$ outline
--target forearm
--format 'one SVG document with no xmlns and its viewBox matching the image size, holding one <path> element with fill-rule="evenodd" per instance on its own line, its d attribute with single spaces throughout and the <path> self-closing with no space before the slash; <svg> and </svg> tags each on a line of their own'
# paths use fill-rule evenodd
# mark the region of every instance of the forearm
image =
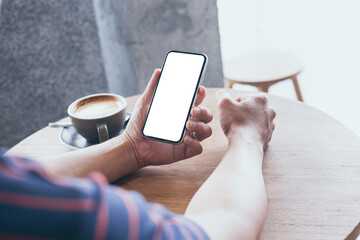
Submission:
<svg viewBox="0 0 360 240">
<path fill-rule="evenodd" d="M 265 187 L 262 172 L 262 164 L 263 152 L 262 145 L 248 135 L 241 138 L 233 139 L 229 144 L 228 150 L 222 161 L 217 168 L 195 195 L 190 203 L 186 212 L 188 216 L 202 225 L 212 238 L 217 239 L 241 239 L 253 239 L 259 237 L 264 221 L 266 212 L 267 202 Z"/>
<path fill-rule="evenodd" d="M 63 175 L 81 177 L 87 176 L 90 172 L 97 171 L 103 173 L 110 182 L 114 181 L 138 169 L 138 164 L 135 158 L 132 154 L 132 150 L 126 140 L 122 136 L 108 140 L 109 141 L 84 149 L 68 152 L 57 156 L 46 158 L 37 159 L 47 170 L 59 175 Z"/>
</svg>

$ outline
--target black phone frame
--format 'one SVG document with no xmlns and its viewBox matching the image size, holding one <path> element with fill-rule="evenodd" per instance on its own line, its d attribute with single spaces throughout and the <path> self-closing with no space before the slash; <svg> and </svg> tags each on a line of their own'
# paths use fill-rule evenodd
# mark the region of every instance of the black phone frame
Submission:
<svg viewBox="0 0 360 240">
<path fill-rule="evenodd" d="M 156 85 L 146 117 L 141 132 L 143 137 L 146 138 L 163 142 L 173 144 L 178 144 L 182 143 L 186 133 L 186 124 L 190 118 L 190 114 L 195 102 L 200 84 L 202 83 L 204 77 L 208 62 L 208 58 L 207 55 L 200 53 L 189 52 L 183 51 L 172 50 L 168 52 L 167 53 L 162 64 L 161 71 L 159 77 L 159 79 Z M 167 59 L 168 55 L 173 52 L 178 53 L 197 55 L 203 56 L 204 60 L 201 71 L 199 75 L 196 88 L 194 92 L 192 100 L 183 129 L 182 134 L 179 140 L 177 141 L 173 141 L 166 139 L 159 138 L 145 135 L 144 133 L 144 129 L 148 118 L 149 113 L 151 109 L 155 94 L 156 94 L 157 89 L 158 85 L 161 80 L 161 75 Z"/>
</svg>

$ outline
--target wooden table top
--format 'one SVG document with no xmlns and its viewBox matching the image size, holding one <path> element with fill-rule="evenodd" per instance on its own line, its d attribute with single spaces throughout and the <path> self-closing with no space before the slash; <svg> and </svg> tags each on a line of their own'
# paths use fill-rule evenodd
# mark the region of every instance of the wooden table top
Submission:
<svg viewBox="0 0 360 240">
<path fill-rule="evenodd" d="M 263 169 L 268 197 L 268 211 L 262 239 L 344 239 L 360 221 L 360 139 L 348 129 L 329 116 L 303 103 L 269 95 L 269 102 L 277 110 L 276 128 L 271 142 L 265 154 Z M 216 89 L 208 89 L 208 93 L 203 105 L 208 106 L 214 114 L 214 119 L 210 124 L 213 130 L 213 135 L 203 142 L 204 150 L 202 154 L 191 159 L 164 166 L 146 167 L 114 183 L 125 188 L 140 191 L 149 201 L 160 202 L 175 213 L 184 213 L 188 203 L 196 191 L 213 171 L 221 160 L 227 148 L 227 141 L 220 128 L 215 96 Z M 48 156 L 70 151 L 59 142 L 59 129 L 53 129 L 45 127 L 22 141 L 11 149 L 9 153 L 31 157 Z M 138 96 L 128 97 L 128 109 L 131 111 Z M 234 96 L 243 92 L 233 90 L 228 90 Z"/>
</svg>

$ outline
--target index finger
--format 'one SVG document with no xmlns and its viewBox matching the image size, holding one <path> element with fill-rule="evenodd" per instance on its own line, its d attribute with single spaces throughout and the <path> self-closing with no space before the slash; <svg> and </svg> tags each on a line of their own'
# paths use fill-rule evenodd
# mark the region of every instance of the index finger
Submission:
<svg viewBox="0 0 360 240">
<path fill-rule="evenodd" d="M 201 86 L 199 86 L 199 88 L 195 102 L 195 105 L 193 106 L 197 106 L 201 104 L 206 96 L 206 91 L 205 87 Z"/>
</svg>

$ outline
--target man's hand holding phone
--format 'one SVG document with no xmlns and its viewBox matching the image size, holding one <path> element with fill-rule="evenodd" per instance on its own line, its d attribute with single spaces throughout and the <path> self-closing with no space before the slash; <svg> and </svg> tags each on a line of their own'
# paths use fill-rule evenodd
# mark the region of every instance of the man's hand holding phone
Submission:
<svg viewBox="0 0 360 240">
<path fill-rule="evenodd" d="M 139 168 L 150 165 L 158 165 L 167 164 L 192 157 L 201 153 L 202 151 L 201 141 L 211 136 L 212 132 L 211 128 L 207 124 L 213 119 L 212 114 L 209 109 L 203 106 L 199 106 L 206 96 L 206 89 L 200 85 L 194 106 L 194 107 L 191 111 L 191 117 L 186 126 L 187 132 L 183 142 L 177 145 L 167 143 L 149 139 L 143 137 L 141 133 L 151 101 L 153 95 L 160 75 L 160 70 L 156 69 L 145 91 L 136 104 L 130 121 L 127 126 L 126 131 L 121 135 L 124 140 L 129 143 L 129 150 L 132 151 L 137 161 L 138 167 Z"/>
</svg>

